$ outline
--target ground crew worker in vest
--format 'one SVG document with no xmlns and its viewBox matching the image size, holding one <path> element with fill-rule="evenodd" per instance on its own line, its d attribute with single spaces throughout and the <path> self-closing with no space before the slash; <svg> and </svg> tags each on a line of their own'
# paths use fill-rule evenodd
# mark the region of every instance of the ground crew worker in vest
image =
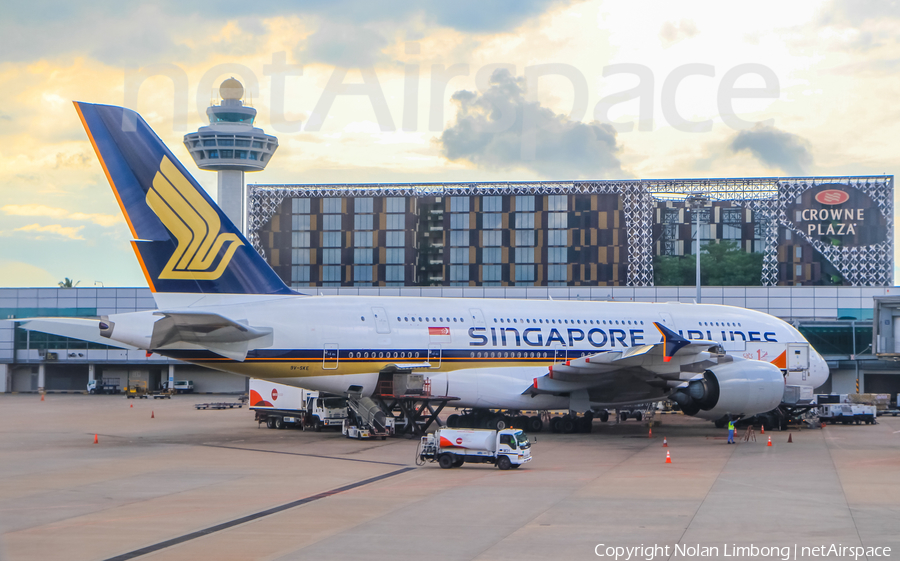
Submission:
<svg viewBox="0 0 900 561">
<path fill-rule="evenodd" d="M 728 429 L 728 439 L 727 443 L 729 444 L 733 444 L 734 442 L 734 437 L 735 425 L 733 420 L 729 419 L 727 427 Z"/>
</svg>

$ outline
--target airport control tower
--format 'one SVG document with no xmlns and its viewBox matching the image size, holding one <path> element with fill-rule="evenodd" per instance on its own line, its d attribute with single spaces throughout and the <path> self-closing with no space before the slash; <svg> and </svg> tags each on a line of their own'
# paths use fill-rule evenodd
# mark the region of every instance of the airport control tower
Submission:
<svg viewBox="0 0 900 561">
<path fill-rule="evenodd" d="M 196 132 L 185 135 L 184 143 L 200 170 L 218 171 L 218 185 L 217 204 L 242 232 L 246 234 L 247 216 L 244 173 L 263 170 L 278 147 L 277 137 L 265 134 L 262 129 L 253 126 L 257 110 L 242 103 L 244 88 L 238 80 L 229 77 L 219 87 L 220 104 L 211 106 L 206 110 L 210 125 L 202 127 Z"/>
</svg>

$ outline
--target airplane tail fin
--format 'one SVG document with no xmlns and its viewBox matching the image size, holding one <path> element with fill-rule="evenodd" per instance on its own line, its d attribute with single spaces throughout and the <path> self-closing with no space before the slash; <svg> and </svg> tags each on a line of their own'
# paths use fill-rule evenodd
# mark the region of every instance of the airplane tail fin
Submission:
<svg viewBox="0 0 900 561">
<path fill-rule="evenodd" d="M 261 257 L 141 117 L 133 111 L 121 107 L 75 102 L 75 106 L 133 235 L 132 244 L 151 290 L 155 293 L 288 294 L 293 293 Z"/>
</svg>

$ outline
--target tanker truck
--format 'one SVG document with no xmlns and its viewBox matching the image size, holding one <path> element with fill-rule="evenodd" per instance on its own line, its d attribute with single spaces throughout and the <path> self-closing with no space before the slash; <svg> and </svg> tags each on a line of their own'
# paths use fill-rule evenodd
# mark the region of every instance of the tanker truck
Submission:
<svg viewBox="0 0 900 561">
<path fill-rule="evenodd" d="M 416 461 L 417 465 L 423 465 L 427 461 L 437 461 L 440 467 L 444 469 L 461 466 L 465 463 L 488 463 L 496 465 L 501 470 L 516 468 L 531 460 L 530 443 L 526 434 L 520 429 L 489 430 L 440 428 L 433 433 L 423 436 L 417 450 Z"/>
</svg>

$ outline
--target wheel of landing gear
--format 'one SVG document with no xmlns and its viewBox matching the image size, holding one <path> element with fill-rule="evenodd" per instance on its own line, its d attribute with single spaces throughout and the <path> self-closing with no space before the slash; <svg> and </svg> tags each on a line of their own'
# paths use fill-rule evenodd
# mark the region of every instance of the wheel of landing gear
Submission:
<svg viewBox="0 0 900 561">
<path fill-rule="evenodd" d="M 624 411 L 621 411 L 619 415 L 620 420 L 624 422 L 625 421 L 628 419 L 628 412 Z"/>
<path fill-rule="evenodd" d="M 639 422 L 642 420 L 643 416 L 642 412 L 636 412 L 634 415 L 635 420 Z"/>
<path fill-rule="evenodd" d="M 577 427 L 576 423 L 577 419 L 569 416 L 565 416 L 560 422 L 560 428 L 563 433 L 570 434 L 575 432 Z"/>
<path fill-rule="evenodd" d="M 527 431 L 535 433 L 540 432 L 543 428 L 543 422 L 540 417 L 536 416 L 528 417 Z"/>
<path fill-rule="evenodd" d="M 450 428 L 458 428 L 459 426 L 459 418 L 460 418 L 458 414 L 451 414 L 447 419 L 447 427 Z"/>
<path fill-rule="evenodd" d="M 560 431 L 560 418 L 558 417 L 554 417 L 550 419 L 549 426 L 551 432 L 555 433 L 559 433 Z"/>
<path fill-rule="evenodd" d="M 599 417 L 600 421 L 604 423 L 608 421 L 609 417 L 609 413 L 605 411 L 602 411 L 599 415 Z"/>
<path fill-rule="evenodd" d="M 577 431 L 583 433 L 591 433 L 593 424 L 593 419 L 589 417 L 582 417 L 578 421 Z"/>
</svg>

